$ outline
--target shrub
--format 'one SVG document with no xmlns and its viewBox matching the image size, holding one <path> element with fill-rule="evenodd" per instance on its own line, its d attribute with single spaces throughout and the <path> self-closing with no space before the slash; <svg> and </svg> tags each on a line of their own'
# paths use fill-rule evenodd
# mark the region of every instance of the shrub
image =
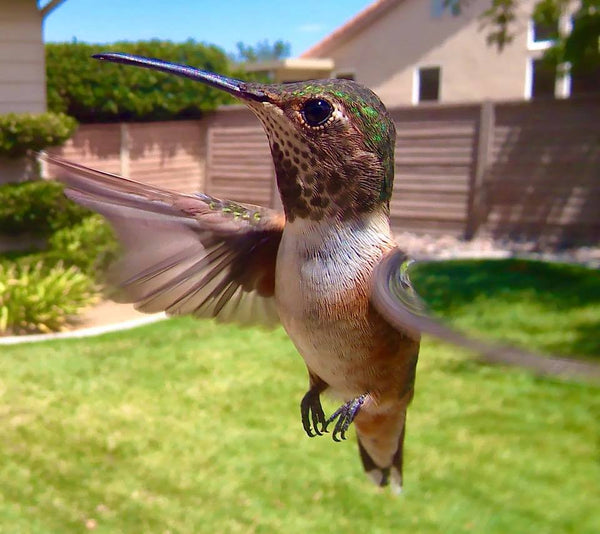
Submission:
<svg viewBox="0 0 600 534">
<path fill-rule="evenodd" d="M 0 115 L 0 156 L 7 157 L 19 157 L 25 155 L 29 150 L 38 151 L 50 146 L 60 145 L 73 134 L 77 126 L 76 120 L 62 113 L 49 113 L 38 114 L 18 114 L 12 113 L 5 115 Z"/>
<path fill-rule="evenodd" d="M 100 215 L 92 215 L 84 219 L 77 225 L 64 228 L 54 233 L 48 240 L 49 250 L 47 254 L 49 258 L 59 258 L 67 264 L 76 266 L 83 272 L 98 279 L 100 275 L 115 258 L 118 250 L 118 244 L 111 228 Z"/>
<path fill-rule="evenodd" d="M 63 186 L 57 182 L 42 180 L 33 181 L 10 184 L 0 185 L 0 233 L 18 234 L 23 233 L 29 233 L 39 236 L 47 236 L 60 229 L 77 224 L 91 213 L 87 210 L 80 207 L 66 198 L 63 193 Z"/>
<path fill-rule="evenodd" d="M 95 284 L 75 267 L 64 268 L 61 263 L 47 270 L 42 262 L 33 263 L 19 262 L 8 266 L 0 262 L 0 333 L 10 333 L 19 334 L 35 332 L 46 332 L 62 330 L 81 310 L 96 300 Z"/>
<path fill-rule="evenodd" d="M 139 42 L 123 42 L 106 45 L 94 45 L 83 43 L 46 43 L 47 92 L 49 109 L 58 112 L 68 113 L 83 122 L 109 122 L 133 120 L 164 120 L 178 118 L 199 118 L 204 111 L 214 109 L 220 104 L 233 101 L 228 96 L 203 84 L 154 71 L 97 61 L 91 58 L 93 54 L 110 51 L 116 51 L 159 58 L 225 74 L 229 74 L 229 64 L 226 54 L 220 49 L 214 46 L 197 43 L 192 40 L 177 44 L 165 41 L 152 40 Z"/>
</svg>

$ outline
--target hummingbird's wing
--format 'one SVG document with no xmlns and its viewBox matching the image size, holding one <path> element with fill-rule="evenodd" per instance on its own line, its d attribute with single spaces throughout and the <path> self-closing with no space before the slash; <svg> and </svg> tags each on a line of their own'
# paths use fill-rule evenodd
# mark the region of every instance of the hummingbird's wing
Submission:
<svg viewBox="0 0 600 534">
<path fill-rule="evenodd" d="M 486 342 L 463 334 L 428 315 L 424 304 L 412 286 L 409 277 L 409 268 L 412 262 L 403 251 L 396 248 L 389 252 L 375 268 L 372 282 L 371 297 L 374 306 L 390 324 L 412 336 L 418 336 L 421 332 L 481 354 L 487 362 L 524 367 L 541 374 L 558 375 L 574 375 L 583 376 L 600 381 L 600 374 L 596 365 L 582 361 L 538 354 L 513 347 Z"/>
<path fill-rule="evenodd" d="M 125 257 L 112 269 L 114 281 L 123 291 L 123 301 L 135 303 L 137 309 L 148 313 L 164 311 L 172 315 L 191 314 L 247 324 L 273 325 L 279 320 L 274 301 L 275 263 L 285 221 L 283 213 L 266 208 L 219 200 L 204 194 L 188 195 L 166 190 L 86 167 L 44 154 L 41 158 L 62 169 L 58 179 L 66 185 L 65 194 L 74 201 L 103 215 L 112 225 L 123 246 Z"/>
</svg>

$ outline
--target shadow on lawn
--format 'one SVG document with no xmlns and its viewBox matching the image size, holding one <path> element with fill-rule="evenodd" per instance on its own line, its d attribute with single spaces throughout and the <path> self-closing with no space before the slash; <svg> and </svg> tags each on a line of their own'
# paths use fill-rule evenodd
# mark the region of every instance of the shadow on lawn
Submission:
<svg viewBox="0 0 600 534">
<path fill-rule="evenodd" d="M 424 263 L 415 266 L 413 274 L 414 285 L 433 312 L 449 319 L 454 319 L 472 315 L 474 325 L 477 321 L 477 314 L 481 314 L 482 303 L 486 314 L 492 316 L 497 309 L 498 325 L 485 324 L 485 332 L 492 338 L 510 338 L 511 330 L 518 331 L 526 339 L 525 331 L 538 329 L 537 339 L 544 337 L 539 331 L 539 323 L 544 323 L 547 313 L 548 337 L 564 327 L 564 334 L 558 342 L 549 341 L 544 347 L 528 346 L 523 347 L 531 350 L 556 351 L 563 354 L 576 355 L 600 360 L 600 275 L 597 271 L 579 266 L 526 260 L 512 259 L 508 260 L 464 260 Z M 534 304 L 539 311 L 532 317 L 526 305 L 523 310 L 519 310 L 519 304 Z"/>
</svg>

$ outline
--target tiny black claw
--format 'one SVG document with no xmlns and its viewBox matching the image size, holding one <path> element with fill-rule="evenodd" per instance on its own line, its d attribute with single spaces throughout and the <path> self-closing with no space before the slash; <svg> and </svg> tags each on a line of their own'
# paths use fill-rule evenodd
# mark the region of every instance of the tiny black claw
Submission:
<svg viewBox="0 0 600 534">
<path fill-rule="evenodd" d="M 320 436 L 323 432 L 327 432 L 326 427 L 327 422 L 325 416 L 320 400 L 320 390 L 312 389 L 306 393 L 301 402 L 301 411 L 302 423 L 305 431 L 309 437 Z"/>
<path fill-rule="evenodd" d="M 327 426 L 334 421 L 336 421 L 332 436 L 333 440 L 337 442 L 346 439 L 346 432 L 358 413 L 366 398 L 365 394 L 360 396 L 347 402 L 334 412 L 326 422 L 324 428 L 325 432 L 327 430 Z"/>
</svg>

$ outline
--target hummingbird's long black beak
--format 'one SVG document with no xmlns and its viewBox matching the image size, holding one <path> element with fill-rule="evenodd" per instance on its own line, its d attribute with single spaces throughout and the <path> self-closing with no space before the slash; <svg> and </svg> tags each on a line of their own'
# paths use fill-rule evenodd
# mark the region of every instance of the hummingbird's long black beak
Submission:
<svg viewBox="0 0 600 534">
<path fill-rule="evenodd" d="M 136 66 L 161 71 L 166 73 L 173 74 L 193 80 L 201 82 L 207 85 L 224 91 L 242 100 L 252 100 L 260 102 L 265 102 L 270 100 L 262 90 L 260 84 L 254 84 L 202 70 L 189 66 L 168 62 L 158 59 L 121 53 L 101 53 L 91 56 L 95 59 Z"/>
</svg>

